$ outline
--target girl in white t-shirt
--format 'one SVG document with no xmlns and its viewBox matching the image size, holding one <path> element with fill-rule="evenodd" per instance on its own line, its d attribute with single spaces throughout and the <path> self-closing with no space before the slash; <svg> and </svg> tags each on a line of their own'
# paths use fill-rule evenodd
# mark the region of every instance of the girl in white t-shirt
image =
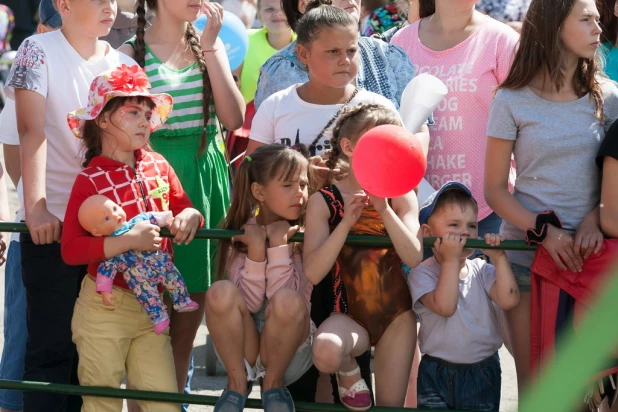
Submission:
<svg viewBox="0 0 618 412">
<path fill-rule="evenodd" d="M 66 113 L 81 106 L 93 79 L 102 72 L 124 64 L 136 64 L 132 59 L 116 51 L 107 43 L 97 38 L 108 34 L 115 20 L 117 9 L 115 1 L 67 0 L 56 0 L 55 4 L 62 18 L 62 30 L 31 36 L 23 42 L 17 53 L 5 89 L 9 98 L 15 100 L 20 143 L 25 216 L 29 232 L 21 234 L 20 245 L 23 265 L 22 274 L 27 295 L 28 337 L 25 359 L 24 379 L 66 384 L 76 383 L 77 355 L 71 333 L 71 320 L 81 281 L 86 272 L 84 266 L 69 266 L 62 261 L 59 241 L 66 208 L 73 183 L 81 168 L 80 145 L 66 125 Z M 33 392 L 25 392 L 23 410 L 79 410 L 81 398 Z"/>
<path fill-rule="evenodd" d="M 322 156 L 332 147 L 330 142 L 335 121 L 344 107 L 356 105 L 363 102 L 380 104 L 396 112 L 393 104 L 383 96 L 359 88 L 354 84 L 359 66 L 357 24 L 353 17 L 341 10 L 330 6 L 330 0 L 315 0 L 306 6 L 308 10 L 299 21 L 297 27 L 298 57 L 308 67 L 309 79 L 307 83 L 294 85 L 270 96 L 260 106 L 253 121 L 247 153 L 251 154 L 256 148 L 264 144 L 279 143 L 288 146 L 307 145 L 312 156 Z M 319 9 L 310 14 L 308 12 L 315 8 Z"/>
</svg>

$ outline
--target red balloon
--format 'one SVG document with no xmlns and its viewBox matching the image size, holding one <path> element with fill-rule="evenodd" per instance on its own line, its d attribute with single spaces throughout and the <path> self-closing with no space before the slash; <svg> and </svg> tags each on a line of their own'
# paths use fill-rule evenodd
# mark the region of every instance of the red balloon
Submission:
<svg viewBox="0 0 618 412">
<path fill-rule="evenodd" d="M 427 163 L 421 144 L 417 137 L 403 127 L 392 125 L 382 125 L 373 128 L 361 136 L 354 150 L 352 161 L 352 167 L 356 178 L 365 191 L 369 194 L 383 198 L 393 198 L 401 196 L 416 188 L 425 174 Z"/>
</svg>

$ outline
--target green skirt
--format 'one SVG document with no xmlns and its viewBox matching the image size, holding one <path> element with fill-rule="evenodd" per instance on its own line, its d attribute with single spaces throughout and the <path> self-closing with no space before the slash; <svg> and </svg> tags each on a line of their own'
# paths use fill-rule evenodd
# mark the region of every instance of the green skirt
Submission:
<svg viewBox="0 0 618 412">
<path fill-rule="evenodd" d="M 204 228 L 216 228 L 220 226 L 226 214 L 230 204 L 230 188 L 227 164 L 224 156 L 219 147 L 215 135 L 209 135 L 206 151 L 197 159 L 201 136 L 194 134 L 179 136 L 172 132 L 165 137 L 166 131 L 161 131 L 151 136 L 151 145 L 153 150 L 164 156 L 173 168 L 193 205 L 204 217 L 205 223 Z M 174 245 L 174 262 L 185 280 L 189 293 L 205 292 L 214 280 L 217 249 L 217 241 L 202 239 L 195 239 L 188 245 Z"/>
</svg>

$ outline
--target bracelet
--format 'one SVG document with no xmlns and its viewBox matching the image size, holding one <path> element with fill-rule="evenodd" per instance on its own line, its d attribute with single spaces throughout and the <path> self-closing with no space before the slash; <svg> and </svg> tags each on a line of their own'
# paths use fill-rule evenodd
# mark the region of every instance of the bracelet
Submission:
<svg viewBox="0 0 618 412">
<path fill-rule="evenodd" d="M 214 49 L 206 50 L 202 50 L 202 57 L 205 53 L 214 52 L 218 51 L 218 49 L 216 48 Z"/>
<path fill-rule="evenodd" d="M 560 220 L 556 213 L 552 210 L 548 210 L 538 214 L 536 218 L 536 226 L 533 228 L 531 228 L 526 231 L 525 240 L 528 245 L 538 245 L 542 243 L 547 236 L 548 230 L 548 226 L 552 225 L 558 228 L 563 228 Z"/>
</svg>

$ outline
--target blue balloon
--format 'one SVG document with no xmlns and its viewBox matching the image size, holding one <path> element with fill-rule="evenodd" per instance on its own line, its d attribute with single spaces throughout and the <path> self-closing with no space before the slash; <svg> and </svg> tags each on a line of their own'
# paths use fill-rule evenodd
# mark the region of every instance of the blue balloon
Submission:
<svg viewBox="0 0 618 412">
<path fill-rule="evenodd" d="M 245 25 L 240 18 L 230 12 L 224 11 L 222 26 L 218 36 L 224 44 L 231 69 L 235 70 L 241 65 L 245 58 L 248 50 L 248 37 Z M 198 31 L 202 32 L 206 26 L 207 20 L 206 15 L 202 14 L 198 18 L 193 24 Z"/>
</svg>

